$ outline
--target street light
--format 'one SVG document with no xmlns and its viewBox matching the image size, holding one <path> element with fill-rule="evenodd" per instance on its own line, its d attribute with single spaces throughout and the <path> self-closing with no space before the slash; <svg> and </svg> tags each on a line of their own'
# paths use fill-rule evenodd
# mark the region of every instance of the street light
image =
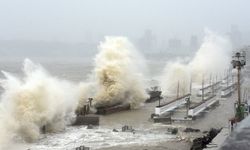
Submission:
<svg viewBox="0 0 250 150">
<path fill-rule="evenodd" d="M 244 117 L 244 105 L 241 104 L 241 91 L 240 86 L 241 88 L 240 81 L 240 76 L 241 68 L 243 68 L 246 64 L 246 52 L 244 50 L 246 49 L 242 49 L 240 52 L 236 52 L 232 57 L 232 61 L 231 61 L 233 68 L 236 68 L 238 72 L 237 77 L 238 77 L 237 81 L 238 97 L 238 102 L 236 106 L 236 119 L 237 117 L 238 121 L 241 121 Z"/>
<path fill-rule="evenodd" d="M 185 99 L 186 103 L 186 115 L 188 118 L 188 113 L 190 106 L 190 97 L 186 97 Z"/>
</svg>

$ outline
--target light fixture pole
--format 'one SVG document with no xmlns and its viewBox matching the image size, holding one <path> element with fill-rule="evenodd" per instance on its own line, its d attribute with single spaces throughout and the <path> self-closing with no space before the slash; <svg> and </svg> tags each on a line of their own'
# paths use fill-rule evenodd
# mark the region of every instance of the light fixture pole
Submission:
<svg viewBox="0 0 250 150">
<path fill-rule="evenodd" d="M 242 121 L 240 120 L 244 119 L 244 105 L 241 104 L 241 76 L 240 72 L 241 74 L 241 68 L 243 68 L 246 64 L 246 55 L 245 51 L 240 51 L 242 52 L 236 52 L 232 57 L 232 62 L 231 62 L 233 66 L 233 68 L 236 68 L 237 70 L 237 82 L 238 98 L 238 102 L 236 106 L 236 112 L 235 116 L 238 121 Z"/>
</svg>

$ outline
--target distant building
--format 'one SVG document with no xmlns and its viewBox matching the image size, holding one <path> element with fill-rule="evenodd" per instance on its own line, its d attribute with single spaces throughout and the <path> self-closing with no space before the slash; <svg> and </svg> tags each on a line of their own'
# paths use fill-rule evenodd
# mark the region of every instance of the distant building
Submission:
<svg viewBox="0 0 250 150">
<path fill-rule="evenodd" d="M 151 30 L 147 29 L 149 30 L 145 30 L 143 36 L 139 39 L 138 44 L 139 48 L 143 51 L 150 52 L 154 52 L 156 47 L 156 38 L 153 34 Z"/>
<path fill-rule="evenodd" d="M 168 48 L 171 53 L 182 53 L 183 46 L 182 45 L 182 41 L 179 39 L 172 38 L 174 39 L 169 39 L 168 42 Z"/>
<path fill-rule="evenodd" d="M 189 44 L 189 48 L 190 52 L 193 52 L 197 50 L 199 46 L 198 41 L 198 40 L 197 36 L 192 35 L 190 38 Z"/>
</svg>

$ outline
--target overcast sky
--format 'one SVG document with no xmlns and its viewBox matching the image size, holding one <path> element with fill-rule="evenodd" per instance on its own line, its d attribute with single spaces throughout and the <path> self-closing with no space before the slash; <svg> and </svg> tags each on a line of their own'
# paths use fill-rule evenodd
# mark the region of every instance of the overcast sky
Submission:
<svg viewBox="0 0 250 150">
<path fill-rule="evenodd" d="M 202 34 L 204 28 L 207 27 L 218 32 L 224 33 L 229 31 L 231 25 L 236 24 L 242 32 L 248 32 L 250 29 L 250 0 L 0 0 L 0 40 L 12 39 L 25 40 L 43 40 L 54 41 L 81 42 L 88 35 L 100 36 L 105 35 L 123 35 L 135 38 L 140 37 L 143 33 L 145 29 L 151 29 L 158 37 L 176 37 L 178 38 L 187 37 L 193 34 L 198 35 Z"/>
</svg>

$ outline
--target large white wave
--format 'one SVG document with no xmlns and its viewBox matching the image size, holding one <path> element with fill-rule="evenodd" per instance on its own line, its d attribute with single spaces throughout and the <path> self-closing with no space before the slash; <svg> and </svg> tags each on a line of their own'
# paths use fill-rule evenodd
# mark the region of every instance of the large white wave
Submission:
<svg viewBox="0 0 250 150">
<path fill-rule="evenodd" d="M 189 92 L 189 85 L 191 80 L 196 83 L 201 84 L 203 76 L 205 80 L 210 78 L 211 75 L 215 77 L 215 76 L 219 76 L 224 73 L 224 70 L 228 68 L 230 63 L 230 58 L 232 50 L 231 44 L 227 37 L 219 35 L 209 30 L 205 30 L 205 36 L 203 42 L 193 58 L 188 62 L 180 60 L 172 62 L 168 62 L 166 66 L 163 74 L 161 78 L 163 82 L 161 86 L 165 94 L 175 94 L 177 87 L 179 81 L 180 90 L 181 94 L 185 94 Z"/>
<path fill-rule="evenodd" d="M 40 133 L 40 129 L 44 126 L 46 126 L 46 132 L 52 132 L 59 131 L 64 129 L 65 125 L 70 122 L 78 103 L 78 98 L 77 87 L 73 84 L 67 81 L 63 80 L 53 77 L 43 69 L 40 65 L 32 63 L 30 60 L 26 59 L 24 62 L 23 73 L 24 71 L 24 77 L 20 78 L 16 77 L 10 73 L 4 72 L 3 73 L 6 78 L 1 80 L 1 85 L 4 89 L 4 92 L 2 93 L 0 107 L 0 149 L 7 143 L 5 142 L 10 142 L 13 137 L 19 137 L 27 141 L 33 141 L 39 138 Z"/>
<path fill-rule="evenodd" d="M 145 87 L 143 82 L 144 78 L 142 73 L 145 68 L 145 63 L 143 58 L 136 50 L 133 45 L 129 42 L 127 38 L 123 37 L 105 37 L 105 41 L 100 43 L 99 48 L 99 52 L 95 58 L 95 67 L 92 73 L 92 79 L 90 79 L 88 84 L 84 83 L 81 84 L 82 91 L 89 94 L 94 98 L 93 102 L 96 107 L 105 106 L 109 106 L 121 103 L 130 103 L 132 107 L 136 107 L 142 102 L 146 99 Z"/>
</svg>

